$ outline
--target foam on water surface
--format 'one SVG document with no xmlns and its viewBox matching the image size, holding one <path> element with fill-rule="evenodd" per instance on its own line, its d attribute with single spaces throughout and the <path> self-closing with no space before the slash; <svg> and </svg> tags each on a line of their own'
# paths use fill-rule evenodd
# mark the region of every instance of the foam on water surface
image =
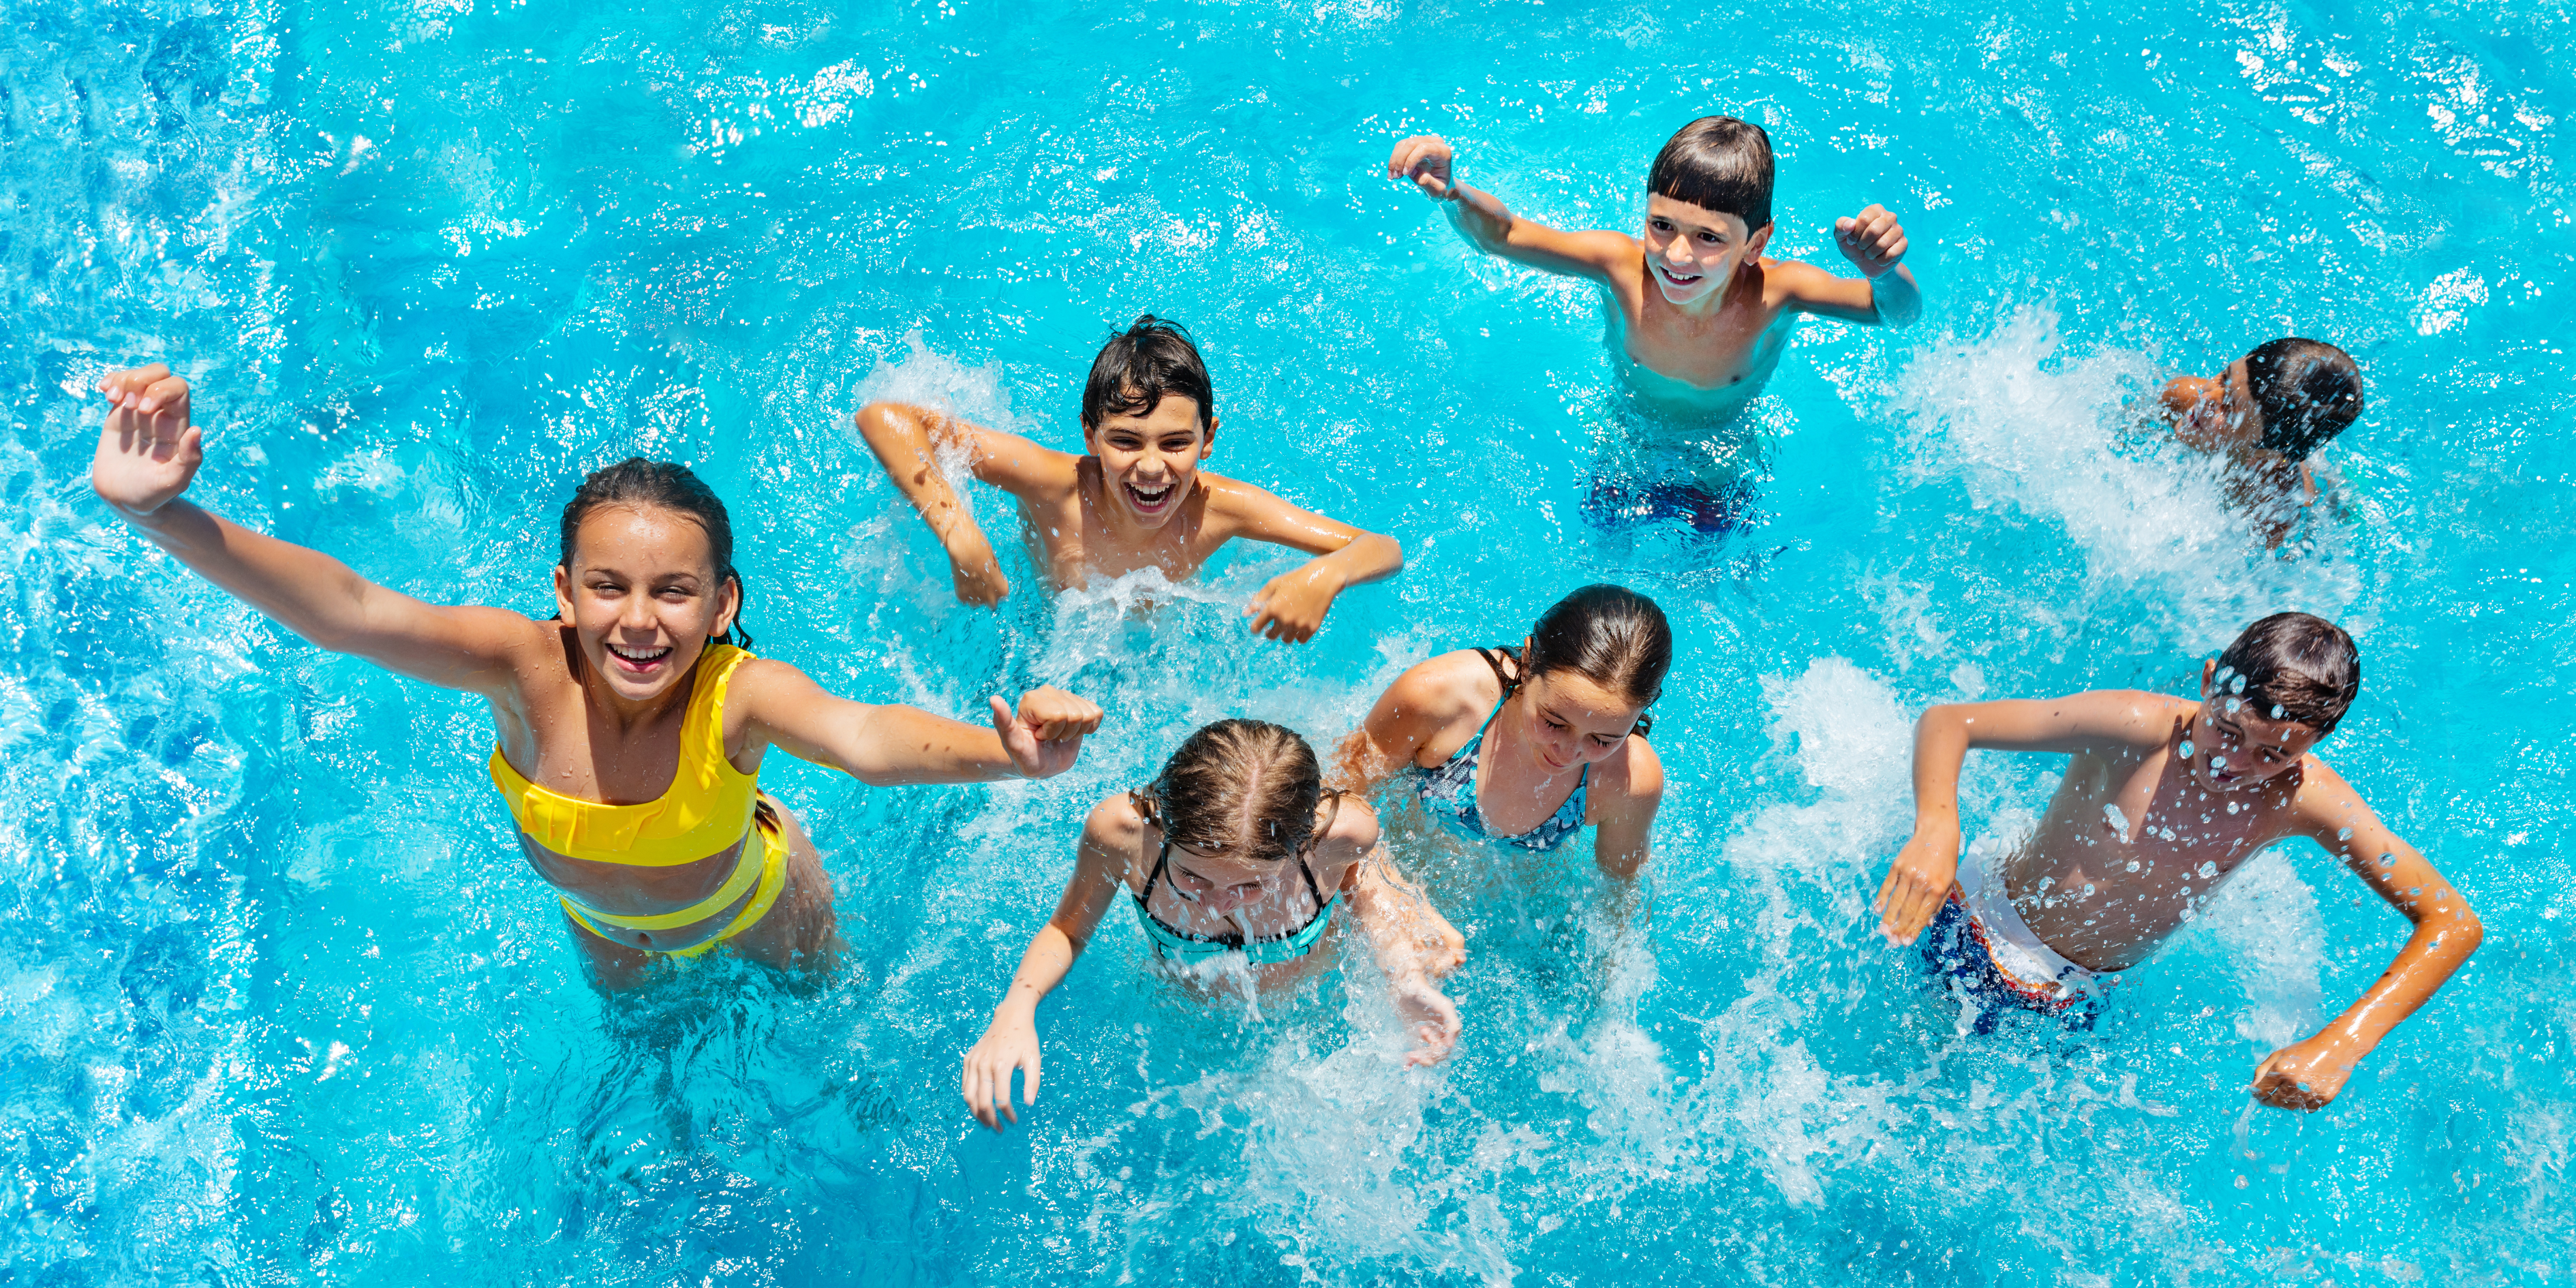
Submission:
<svg viewBox="0 0 2576 1288">
<path fill-rule="evenodd" d="M 2093 11 L 1698 13 L 1666 6 L 918 5 L 114 7 L 49 0 L 0 44 L 9 203 L 0 214 L 0 366 L 15 413 L 0 440 L 0 842 L 16 936 L 0 968 L 0 1273 L 27 1282 L 865 1283 L 2557 1283 L 2569 1276 L 2570 1051 L 2571 504 L 2561 131 L 2576 79 L 2559 4 Z M 759 645 L 847 695 L 963 713 L 1038 681 L 1074 686 L 1113 712 L 1075 771 L 1039 784 L 874 793 L 777 755 L 763 779 L 809 823 L 836 883 L 851 963 L 823 988 L 719 961 L 612 1000 L 595 995 L 481 777 L 492 729 L 479 704 L 314 651 L 146 549 L 87 493 L 99 372 L 149 356 L 200 382 L 205 503 L 412 593 L 548 612 L 554 514 L 581 472 L 637 452 L 692 461 L 731 505 Z M 1681 642 L 1655 727 L 1669 788 L 1643 892 L 1616 898 L 1576 852 L 1542 861 L 1466 850 L 1394 800 L 1397 858 L 1471 934 L 1459 1059 L 1417 1072 L 1366 955 L 1345 947 L 1309 985 L 1266 997 L 1161 973 L 1119 909 L 1042 1014 L 1044 1094 L 1007 1137 L 981 1134 L 956 1100 L 957 1066 L 1059 888 L 1082 814 L 1221 714 L 1279 719 L 1326 746 L 1413 660 L 1521 635 L 1547 602 L 1596 578 L 1656 595 Z M 2309 846 L 2250 861 L 2080 1039 L 2028 1027 L 1975 1038 L 1946 987 L 1871 933 L 1868 900 L 1909 823 L 1909 720 L 1926 703 L 2127 685 L 2179 692 L 2246 619 L 2291 606 L 2334 615 L 2362 639 L 2365 693 L 2323 753 L 2485 916 L 2486 947 L 2318 1116 L 2251 1108 L 2252 1069 L 2376 978 L 2403 926 Z M 1588 526 L 1581 509 L 1620 403 L 1591 290 L 1478 257 L 1379 169 L 1394 137 L 1435 129 L 1459 142 L 1461 175 L 1541 219 L 1625 228 L 1652 148 L 1682 120 L 1723 109 L 1762 121 L 1781 154 L 1776 248 L 1832 265 L 1830 220 L 1880 200 L 1905 217 L 1930 312 L 1910 334 L 1807 323 L 1747 416 L 1764 479 L 1757 525 L 1722 541 Z M 1211 467 L 1405 542 L 1405 574 L 1347 594 L 1308 647 L 1249 639 L 1241 606 L 1292 559 L 1245 549 L 1181 586 L 1148 572 L 1045 601 L 1000 497 L 970 493 L 1020 594 L 996 613 L 958 606 L 937 548 L 849 430 L 864 399 L 909 398 L 1071 450 L 1083 372 L 1102 338 L 1146 310 L 1188 323 L 1208 349 L 1222 425 Z M 2209 473 L 2138 427 L 2157 384 L 2292 331 L 2340 342 L 2364 361 L 2371 408 L 2330 452 L 2332 504 L 2278 554 L 2249 547 Z M 2056 782 L 2046 758 L 1978 757 L 1961 785 L 1972 833 L 2025 830 Z"/>
</svg>

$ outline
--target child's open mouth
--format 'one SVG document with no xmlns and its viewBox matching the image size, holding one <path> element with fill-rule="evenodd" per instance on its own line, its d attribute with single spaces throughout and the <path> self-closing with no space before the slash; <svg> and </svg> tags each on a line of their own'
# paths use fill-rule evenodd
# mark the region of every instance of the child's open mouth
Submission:
<svg viewBox="0 0 2576 1288">
<path fill-rule="evenodd" d="M 636 648 L 607 642 L 605 649 L 620 670 L 633 675 L 652 674 L 674 651 L 668 646 L 653 648 Z"/>
<path fill-rule="evenodd" d="M 1689 287 L 1697 285 L 1704 281 L 1704 275 L 1679 273 L 1665 265 L 1658 263 L 1655 268 L 1665 281 L 1677 287 Z"/>
<path fill-rule="evenodd" d="M 1138 513 L 1149 517 L 1160 514 L 1178 495 L 1177 480 L 1155 487 L 1148 487 L 1131 482 L 1124 484 L 1132 506 Z"/>
</svg>

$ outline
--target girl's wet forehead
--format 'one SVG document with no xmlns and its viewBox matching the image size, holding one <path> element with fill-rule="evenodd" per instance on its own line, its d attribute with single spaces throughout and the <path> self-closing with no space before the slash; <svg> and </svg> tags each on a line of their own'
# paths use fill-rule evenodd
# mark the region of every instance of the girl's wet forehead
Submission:
<svg viewBox="0 0 2576 1288">
<path fill-rule="evenodd" d="M 614 504 L 602 506 L 583 518 L 576 532 L 571 563 L 575 569 L 611 570 L 634 575 L 684 574 L 709 578 L 715 573 L 712 540 L 693 516 L 655 506 Z"/>
</svg>

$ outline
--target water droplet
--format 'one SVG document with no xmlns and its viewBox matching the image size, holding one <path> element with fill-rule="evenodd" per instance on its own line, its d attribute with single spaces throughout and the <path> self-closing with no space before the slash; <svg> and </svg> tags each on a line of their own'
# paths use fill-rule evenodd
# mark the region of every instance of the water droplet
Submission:
<svg viewBox="0 0 2576 1288">
<path fill-rule="evenodd" d="M 2407 893 L 2411 897 L 2416 896 L 2421 894 L 2421 887 L 2410 887 Z"/>
<path fill-rule="evenodd" d="M 2126 870 L 2130 872 L 2136 872 L 2140 870 L 2141 865 L 2138 860 L 2132 859 L 2126 866 Z"/>
<path fill-rule="evenodd" d="M 2178 754 L 2184 759 L 2189 760 L 2195 755 L 2196 747 L 2192 740 L 2186 737 L 2179 745 Z"/>
<path fill-rule="evenodd" d="M 2125 816 L 2115 803 L 2107 803 L 2102 807 L 2106 821 L 2115 832 L 2125 836 L 2128 831 L 2128 822 Z"/>
<path fill-rule="evenodd" d="M 2246 687 L 2246 676 L 2239 674 L 2234 677 L 2229 686 L 2229 692 L 2242 695 Z"/>
<path fill-rule="evenodd" d="M 2226 757 L 2214 755 L 2210 763 L 2212 773 L 2223 771 L 2228 763 Z"/>
<path fill-rule="evenodd" d="M 2397 857 L 2392 853 L 2383 853 L 2378 860 L 2379 865 L 2383 867 L 2393 867 Z"/>
<path fill-rule="evenodd" d="M 2349 840 L 2353 834 L 2353 829 L 2347 826 L 2338 830 L 2337 837 L 2338 840 Z"/>
<path fill-rule="evenodd" d="M 2270 714 L 2270 718 L 2277 721 L 2283 719 L 2285 710 L 2283 706 L 2276 703 L 2271 707 Z"/>
<path fill-rule="evenodd" d="M 2243 704 L 2241 699 L 2231 697 L 2226 704 L 2226 711 L 2230 714 L 2236 714 L 2241 708 Z"/>
</svg>

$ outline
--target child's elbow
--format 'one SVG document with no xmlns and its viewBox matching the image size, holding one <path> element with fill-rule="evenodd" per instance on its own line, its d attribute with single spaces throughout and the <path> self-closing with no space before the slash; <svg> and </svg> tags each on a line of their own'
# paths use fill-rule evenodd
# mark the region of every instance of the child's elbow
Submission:
<svg viewBox="0 0 2576 1288">
<path fill-rule="evenodd" d="M 2457 908 L 2449 924 L 2441 929 L 2440 936 L 2445 945 L 2456 943 L 2461 958 L 2473 954 L 2483 941 L 2483 922 L 2463 900 Z"/>
</svg>

